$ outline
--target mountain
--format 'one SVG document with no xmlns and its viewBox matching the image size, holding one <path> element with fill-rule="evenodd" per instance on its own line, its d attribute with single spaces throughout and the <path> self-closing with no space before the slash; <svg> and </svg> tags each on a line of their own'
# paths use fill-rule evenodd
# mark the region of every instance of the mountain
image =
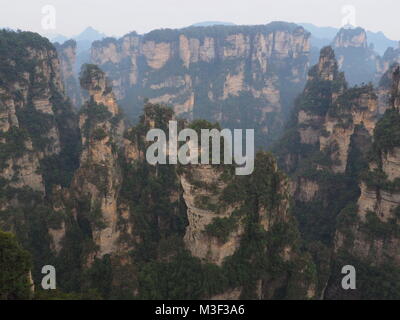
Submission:
<svg viewBox="0 0 400 320">
<path fill-rule="evenodd" d="M 75 40 L 80 48 L 82 49 L 79 50 L 85 50 L 89 49 L 92 42 L 106 38 L 106 35 L 100 32 L 89 26 L 79 34 L 71 37 L 69 37 L 59 34 L 49 34 L 45 35 L 50 41 L 55 43 L 57 42 L 61 44 L 69 40 Z"/>
<path fill-rule="evenodd" d="M 374 81 L 376 76 L 379 57 L 368 43 L 367 34 L 365 30 L 361 28 L 347 29 L 349 28 L 341 28 L 332 43 L 338 61 L 339 69 L 345 72 L 348 81 L 350 85 L 366 83 Z M 382 74 L 377 76 L 378 78 L 382 76 Z"/>
<path fill-rule="evenodd" d="M 32 273 L 34 279 L 40 276 L 42 261 L 48 261 L 51 250 L 50 234 L 56 235 L 56 230 L 62 214 L 44 195 L 51 194 L 53 187 L 68 185 L 78 165 L 78 120 L 68 100 L 64 95 L 57 53 L 51 42 L 37 34 L 28 32 L 14 32 L 2 30 L 0 36 L 2 44 L 0 70 L 1 77 L 0 86 L 1 97 L 0 120 L 0 221 L 1 229 L 17 234 L 18 240 L 31 255 L 33 264 Z"/>
<path fill-rule="evenodd" d="M 181 73 L 180 77 L 187 76 L 196 71 L 201 60 L 191 57 L 192 63 L 184 62 L 184 69 L 178 71 L 162 67 L 146 70 L 146 64 L 137 63 L 145 55 L 142 48 L 143 43 L 157 35 L 160 49 L 164 44 L 169 46 L 168 51 L 160 52 L 164 56 L 166 67 L 175 63 L 179 66 L 179 59 L 186 59 L 183 55 L 176 60 L 175 56 L 182 55 L 183 51 L 177 53 L 175 47 L 184 45 L 179 38 L 179 33 L 189 40 L 187 55 L 196 55 L 196 43 L 204 37 L 214 42 L 227 41 L 226 35 L 237 33 L 252 37 L 252 30 L 256 31 L 263 27 L 256 26 L 212 25 L 205 27 L 192 27 L 174 30 L 170 29 L 156 30 L 144 35 L 139 35 L 133 32 L 119 39 L 109 38 L 89 27 L 77 37 L 74 68 L 75 76 L 73 88 L 69 89 L 66 82 L 67 93 L 76 103 L 76 84 L 81 65 L 89 62 L 98 64 L 102 67 L 113 82 L 117 98 L 129 116 L 136 119 L 140 113 L 141 103 L 144 98 L 148 98 L 152 101 L 170 103 L 183 110 L 177 112 L 178 114 L 189 108 L 190 117 L 202 117 L 211 121 L 216 120 L 231 126 L 238 119 L 225 119 L 222 114 L 211 114 L 207 109 L 209 104 L 218 101 L 219 108 L 224 109 L 223 101 L 229 98 L 226 92 L 216 100 L 204 92 L 200 93 L 199 90 L 204 91 L 203 84 L 186 84 L 186 90 L 178 89 L 171 81 L 168 85 L 171 89 L 164 88 L 158 97 L 153 83 L 149 89 L 143 84 L 153 82 L 165 75 L 158 76 L 159 73 Z M 267 72 L 263 80 L 252 80 L 244 78 L 238 72 L 238 77 L 230 76 L 231 85 L 238 86 L 232 94 L 241 96 L 250 90 L 254 107 L 268 110 L 270 120 L 263 118 L 258 130 L 272 141 L 277 137 L 293 103 L 294 98 L 300 91 L 303 84 L 308 63 L 316 63 L 319 55 L 318 48 L 331 43 L 336 52 L 340 69 L 348 75 L 347 79 L 351 85 L 373 82 L 376 84 L 392 63 L 400 61 L 400 56 L 394 48 L 389 48 L 381 58 L 370 45 L 369 33 L 361 28 L 337 30 L 329 27 L 321 28 L 308 24 L 303 24 L 316 34 L 308 37 L 308 42 L 305 46 L 302 71 L 284 71 L 291 66 L 280 65 L 280 71 L 267 70 L 265 65 L 279 65 L 274 61 L 278 58 L 275 54 L 261 53 L 257 59 L 264 59 L 262 70 Z M 206 79 L 198 78 L 200 82 L 219 87 L 221 80 L 216 80 L 217 74 Z M 279 87 L 283 80 L 279 75 L 295 72 L 299 75 L 288 79 L 290 86 Z M 256 81 L 265 81 L 263 94 L 255 93 L 254 88 Z M 255 67 L 248 63 L 248 58 L 242 55 L 243 63 L 243 75 L 250 72 L 248 68 Z M 267 48 L 262 48 L 263 44 L 259 43 L 254 50 L 271 50 Z M 130 77 L 124 69 L 133 68 Z M 196 107 L 199 101 L 202 105 L 202 111 Z M 281 23 L 283 31 L 289 29 Z M 273 23 L 267 26 L 279 25 L 279 23 Z M 291 48 L 286 49 L 289 56 Z M 93 39 L 105 39 L 93 42 Z M 293 60 L 301 61 L 297 56 Z M 126 59 L 131 56 L 131 63 Z M 332 37 L 331 39 L 316 37 Z M 186 35 L 192 36 L 191 41 Z M 238 115 L 243 111 L 237 110 Z M 245 54 L 259 54 L 250 52 Z M 213 58 L 208 63 L 213 63 Z M 311 48 L 305 48 L 311 44 Z M 179 50 L 185 50 L 182 46 Z M 275 72 L 277 76 L 271 76 Z"/>
<path fill-rule="evenodd" d="M 40 283 L 43 264 L 51 264 L 57 269 L 57 292 L 34 291 L 35 298 L 120 299 L 271 299 L 275 298 L 304 299 L 315 297 L 315 268 L 311 257 L 301 249 L 299 233 L 290 209 L 289 180 L 279 169 L 271 153 L 259 152 L 255 159 L 255 175 L 235 176 L 233 165 L 165 165 L 150 165 L 145 157 L 147 147 L 146 134 L 152 128 L 168 128 L 169 121 L 176 119 L 172 109 L 158 104 L 146 103 L 138 126 L 128 127 L 106 75 L 97 65 L 87 64 L 82 68 L 80 83 L 88 98 L 77 115 L 63 93 L 60 65 L 54 46 L 46 39 L 32 33 L 1 31 L 0 38 L 4 50 L 0 50 L 0 97 L 1 101 L 0 126 L 0 229 L 14 233 L 19 243 L 32 257 L 32 281 L 27 282 L 29 266 L 28 255 L 16 243 L 4 250 L 4 241 L 0 241 L 0 250 L 7 255 L 1 261 L 11 261 L 15 257 L 21 257 L 25 289 L 33 282 Z M 178 125 L 195 130 L 219 127 L 203 120 L 191 122 L 180 120 Z M 10 287 L 2 295 L 13 296 L 19 287 Z M 173 282 L 175 290 L 168 290 Z"/>
<path fill-rule="evenodd" d="M 91 27 L 87 27 L 86 29 L 72 39 L 76 41 L 76 60 L 75 71 L 74 69 L 77 79 L 82 65 L 86 63 L 90 62 L 90 48 L 93 42 L 106 38 L 105 34 L 99 32 Z"/>
<path fill-rule="evenodd" d="M 311 40 L 311 44 L 319 49 L 326 45 L 330 45 L 333 39 L 339 31 L 339 28 L 329 27 L 321 27 L 308 23 L 298 23 L 303 27 L 312 34 Z M 385 36 L 383 32 L 374 32 L 366 30 L 366 33 L 369 43 L 373 44 L 374 48 L 378 54 L 383 55 L 389 47 L 398 48 L 398 41 L 392 40 Z"/>
<path fill-rule="evenodd" d="M 89 26 L 83 31 L 79 34 L 73 37 L 73 39 L 77 41 L 78 43 L 84 41 L 88 41 L 92 42 L 106 37 L 106 35 L 100 32 Z"/>
<path fill-rule="evenodd" d="M 368 32 L 361 28 L 342 28 L 337 33 L 334 38 L 330 43 L 334 49 L 340 71 L 344 71 L 347 79 L 350 85 L 360 85 L 371 82 L 378 84 L 381 78 L 393 63 L 400 61 L 399 50 L 391 47 L 387 48 L 384 55 L 380 56 L 375 50 L 368 37 Z M 311 59 L 313 62 L 316 58 L 317 47 L 313 46 L 311 52 Z M 329 28 L 329 32 L 334 31 Z"/>
<path fill-rule="evenodd" d="M 78 84 L 79 80 L 79 74 L 82 66 L 86 63 L 90 62 L 90 48 L 93 42 L 107 37 L 105 34 L 99 32 L 91 27 L 87 27 L 84 31 L 70 39 L 61 35 L 46 35 L 54 44 L 58 52 L 61 64 L 62 71 L 61 73 L 67 95 L 71 100 L 74 106 L 79 109 L 82 102 L 81 97 L 83 93 L 81 92 Z"/>
<path fill-rule="evenodd" d="M 222 126 L 240 128 L 256 127 L 257 145 L 268 145 L 279 133 L 296 95 L 301 89 L 305 80 L 309 53 L 309 34 L 303 28 L 293 24 L 281 22 L 275 22 L 267 25 L 253 26 L 218 26 L 155 30 L 142 36 L 132 32 L 119 39 L 109 38 L 92 43 L 91 62 L 100 66 L 106 73 L 112 82 L 117 97 L 127 115 L 136 119 L 142 110 L 142 101 L 147 97 L 151 103 L 164 103 L 173 105 L 176 115 L 190 119 L 203 119 L 220 122 Z"/>
<path fill-rule="evenodd" d="M 398 65 L 387 72 L 386 77 L 390 79 L 390 84 L 386 87 L 390 92 L 391 98 L 388 103 L 386 112 L 377 123 L 375 127 L 370 155 L 365 160 L 365 169 L 360 177 L 360 193 L 357 199 L 343 210 L 338 218 L 340 222 L 335 236 L 334 249 L 336 262 L 333 268 L 338 269 L 343 262 L 350 263 L 363 272 L 359 273 L 359 292 L 347 293 L 346 298 L 369 299 L 378 296 L 382 299 L 399 299 L 398 282 L 400 271 L 400 265 L 398 248 L 399 236 L 398 216 L 400 205 L 400 190 L 399 186 L 400 176 L 400 141 L 398 137 L 400 116 L 399 110 L 400 106 L 400 68 Z M 336 277 L 327 293 L 333 299 L 337 298 L 339 281 Z M 374 285 L 378 283 L 382 284 L 378 291 Z"/>
<path fill-rule="evenodd" d="M 396 213 L 400 203 L 398 196 L 398 127 L 398 81 L 400 70 L 393 66 L 383 77 L 378 88 L 369 85 L 348 87 L 344 74 L 340 72 L 333 48 L 326 47 L 321 50 L 319 63 L 310 69 L 307 83 L 303 92 L 296 101 L 295 109 L 284 136 L 274 149 L 280 165 L 290 175 L 294 200 L 293 212 L 299 223 L 300 231 L 308 249 L 314 257 L 318 272 L 318 292 L 325 299 L 399 299 L 397 280 L 400 274 L 396 245 L 398 241 Z M 344 265 L 354 266 L 357 271 L 357 290 L 343 291 L 341 271 Z M 343 34 L 340 41 L 355 39 Z M 377 291 L 376 283 L 384 283 Z M 357 41 L 358 46 L 363 48 L 363 42 Z"/>
<path fill-rule="evenodd" d="M 0 29 L 0 266 L 7 271 L 0 278 L 0 297 L 7 299 L 151 299 L 159 300 L 210 299 L 222 300 L 253 299 L 400 299 L 400 257 L 400 79 L 399 48 L 388 49 L 382 58 L 368 44 L 366 31 L 360 28 L 339 30 L 332 43 L 319 51 L 317 63 L 309 68 L 311 34 L 295 24 L 277 22 L 260 26 L 216 26 L 158 30 L 142 35 L 131 33 L 119 39 L 107 38 L 93 42 L 90 63 L 82 66 L 78 83 L 74 71 L 77 56 L 75 39 L 57 45 L 35 33 Z M 236 164 L 172 164 L 150 163 L 146 155 L 153 143 L 146 138 L 152 128 L 168 132 L 175 120 L 178 128 L 199 134 L 202 129 L 255 128 L 258 146 L 272 146 L 271 152 L 257 151 L 254 158 L 254 172 L 246 176 L 235 175 Z M 57 290 L 40 290 L 43 265 L 55 266 L 57 273 Z M 356 268 L 356 290 L 343 289 L 343 265 Z M 185 154 L 198 155 L 203 148 L 190 139 Z M 348 79 L 354 82 L 384 73 L 375 83 L 352 85 Z M 82 104 L 78 112 L 71 103 L 77 90 L 85 93 L 74 97 Z M 138 119 L 132 126 L 120 103 Z M 165 134 L 165 143 L 171 143 L 172 134 Z M 215 141 L 205 139 L 206 149 Z M 167 150 L 167 163 L 173 158 Z M 366 67 L 375 64 L 375 71 Z"/>
</svg>

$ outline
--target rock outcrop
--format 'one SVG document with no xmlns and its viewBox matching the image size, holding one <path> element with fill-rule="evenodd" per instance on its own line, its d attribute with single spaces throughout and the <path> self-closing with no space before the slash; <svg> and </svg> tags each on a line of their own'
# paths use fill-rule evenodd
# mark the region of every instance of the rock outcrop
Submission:
<svg viewBox="0 0 400 320">
<path fill-rule="evenodd" d="M 222 210 L 215 210 L 219 203 L 220 192 L 227 186 L 221 179 L 222 172 L 214 168 L 210 165 L 190 169 L 190 178 L 185 174 L 180 177 L 183 190 L 183 196 L 187 207 L 188 223 L 184 240 L 187 247 L 191 252 L 193 256 L 199 257 L 205 261 L 221 265 L 225 258 L 233 255 L 239 247 L 241 238 L 244 232 L 243 222 L 240 220 L 233 222 L 234 218 L 232 216 L 235 207 L 229 207 Z M 234 225 L 232 232 L 225 238 L 220 239 L 216 237 L 209 236 L 206 231 L 207 227 L 213 224 L 216 220 L 221 221 L 220 219 L 231 220 Z M 196 184 L 204 186 L 196 188 Z"/>
<path fill-rule="evenodd" d="M 118 212 L 118 194 L 122 180 L 122 172 L 118 162 L 118 149 L 122 144 L 122 138 L 124 127 L 115 98 L 111 90 L 107 85 L 104 73 L 95 66 L 89 65 L 83 71 L 81 82 L 83 88 L 89 91 L 90 100 L 83 107 L 79 122 L 82 135 L 82 150 L 80 162 L 80 167 L 75 174 L 71 187 L 74 197 L 82 201 L 88 201 L 89 206 L 84 210 L 90 210 L 91 214 L 97 215 L 91 222 L 92 235 L 94 243 L 98 246 L 98 252 L 96 256 L 102 257 L 117 251 L 116 245 L 119 235 L 117 228 Z"/>
</svg>

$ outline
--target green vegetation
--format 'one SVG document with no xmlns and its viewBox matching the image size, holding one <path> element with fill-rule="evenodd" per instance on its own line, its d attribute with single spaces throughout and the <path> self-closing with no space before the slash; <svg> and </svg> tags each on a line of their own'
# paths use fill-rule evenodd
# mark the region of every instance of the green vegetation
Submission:
<svg viewBox="0 0 400 320">
<path fill-rule="evenodd" d="M 0 140 L 1 138 L 5 139 L 5 143 L 0 143 L 1 148 L 0 155 L 0 170 L 6 166 L 6 161 L 12 158 L 16 158 L 21 157 L 26 149 L 25 144 L 27 142 L 28 136 L 27 132 L 24 130 L 16 127 L 12 127 L 6 132 L 0 132 Z"/>
<path fill-rule="evenodd" d="M 31 105 L 26 108 L 22 110 L 18 110 L 17 113 L 18 118 L 21 127 L 25 128 L 29 134 L 34 146 L 37 150 L 44 151 L 52 142 L 47 136 L 48 132 L 55 126 L 55 120 L 54 116 L 38 111 Z"/>
<path fill-rule="evenodd" d="M 102 128 L 97 128 L 93 131 L 92 136 L 94 140 L 98 140 L 100 141 L 107 137 L 108 135 L 104 129 Z"/>
<path fill-rule="evenodd" d="M 41 50 L 54 50 L 54 49 L 49 40 L 36 33 L 18 31 L 16 32 L 4 29 L 0 31 L 0 55 L 2 58 L 0 62 L 0 86 L 7 86 L 15 81 L 25 81 L 23 77 L 23 72 L 32 72 L 36 64 L 36 61 L 30 57 L 29 48 Z"/>
<path fill-rule="evenodd" d="M 212 223 L 206 226 L 205 232 L 210 236 L 217 238 L 221 243 L 225 243 L 228 239 L 231 233 L 237 229 L 237 222 L 235 218 L 234 217 L 230 217 L 228 218 L 215 218 Z"/>
<path fill-rule="evenodd" d="M 81 87 L 87 90 L 91 88 L 95 90 L 100 90 L 100 87 L 97 86 L 92 88 L 92 85 L 95 84 L 95 81 L 98 81 L 104 77 L 104 73 L 97 65 L 91 64 L 84 64 L 81 69 L 80 78 L 80 83 Z"/>
<path fill-rule="evenodd" d="M 400 269 L 391 263 L 385 263 L 379 266 L 371 259 L 366 260 L 341 251 L 334 263 L 332 270 L 332 276 L 330 280 L 330 287 L 332 288 L 330 294 L 330 299 L 367 300 L 396 300 L 400 299 Z M 357 271 L 357 290 L 350 290 L 346 291 L 341 289 L 341 283 L 343 276 L 341 270 L 344 265 L 353 265 Z"/>
<path fill-rule="evenodd" d="M 113 115 L 109 112 L 107 107 L 103 105 L 98 105 L 93 103 L 93 104 L 88 105 L 84 110 L 88 117 L 87 121 L 93 121 L 94 123 L 103 122 L 109 120 L 112 116 Z"/>
<path fill-rule="evenodd" d="M 398 219 L 392 219 L 388 222 L 384 222 L 378 217 L 376 213 L 369 211 L 366 216 L 366 221 L 364 225 L 363 225 L 365 233 L 366 233 L 369 239 L 374 240 L 379 239 L 383 239 L 400 238 L 400 227 L 398 224 Z"/>
<path fill-rule="evenodd" d="M 29 281 L 29 274 L 31 266 L 29 253 L 21 247 L 14 235 L 0 231 L 0 271 L 1 269 L 0 278 L 0 300 L 6 300 L 29 299 L 31 295 L 30 289 L 31 285 Z"/>
<path fill-rule="evenodd" d="M 374 133 L 374 149 L 378 152 L 386 153 L 390 151 L 395 147 L 400 147 L 400 114 L 398 110 L 394 109 L 388 109 L 385 113 L 383 117 L 379 120 L 376 126 Z"/>
<path fill-rule="evenodd" d="M 80 112 L 85 114 L 87 117 L 83 127 L 82 132 L 86 137 L 92 136 L 96 140 L 101 140 L 107 136 L 106 131 L 102 128 L 96 127 L 96 125 L 112 119 L 112 114 L 108 110 L 106 106 L 101 104 L 97 104 L 93 102 L 87 102 L 82 108 Z"/>
<path fill-rule="evenodd" d="M 184 201 L 179 197 L 175 202 L 171 202 L 171 194 L 175 193 L 178 184 L 177 173 L 182 174 L 181 169 L 173 166 L 151 166 L 141 160 L 128 164 L 123 164 L 125 177 L 121 191 L 123 198 L 130 202 L 132 212 L 130 216 L 142 241 L 136 245 L 136 249 L 132 253 L 133 260 L 139 272 L 137 282 L 140 299 L 197 299 L 214 295 L 236 287 L 243 287 L 242 298 L 251 298 L 255 296 L 256 281 L 260 279 L 266 280 L 271 277 L 288 279 L 289 287 L 283 281 L 281 290 L 277 290 L 275 298 L 290 297 L 305 297 L 305 287 L 315 279 L 315 268 L 310 258 L 303 254 L 297 245 L 299 237 L 294 220 L 285 221 L 279 210 L 283 201 L 288 201 L 283 193 L 284 175 L 276 170 L 276 164 L 272 156 L 266 153 L 258 153 L 256 159 L 255 172 L 252 176 L 241 177 L 232 175 L 230 167 L 222 167 L 221 178 L 229 185 L 221 194 L 219 206 L 226 207 L 236 203 L 240 207 L 231 218 L 217 218 L 206 228 L 205 233 L 218 239 L 221 243 L 225 242 L 241 222 L 245 231 L 239 248 L 234 255 L 226 259 L 221 267 L 204 263 L 190 255 L 184 248 L 182 240 L 188 222 Z M 156 120 L 156 127 L 164 127 L 170 118 L 169 109 L 147 103 L 141 123 L 127 133 L 127 138 L 137 143 L 139 148 L 143 148 L 142 136 L 150 120 Z M 188 126 L 198 131 L 201 127 L 212 128 L 218 125 L 202 121 L 196 121 Z M 288 263 L 280 255 L 288 245 L 292 248 L 294 258 Z M 190 170 L 184 167 L 185 177 L 195 184 L 198 179 L 190 176 Z M 274 226 L 268 231 L 264 230 L 260 223 L 260 219 Z M 201 184 L 197 187 L 209 190 L 212 186 Z M 209 204 L 209 199 L 202 197 L 199 201 Z M 215 211 L 219 208 L 207 208 Z M 133 241 L 127 237 L 124 241 Z"/>
</svg>

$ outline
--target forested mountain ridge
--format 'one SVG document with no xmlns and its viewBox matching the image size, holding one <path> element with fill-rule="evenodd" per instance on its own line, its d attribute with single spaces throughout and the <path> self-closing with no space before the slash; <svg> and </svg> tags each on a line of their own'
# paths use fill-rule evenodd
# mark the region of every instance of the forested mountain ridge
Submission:
<svg viewBox="0 0 400 320">
<path fill-rule="evenodd" d="M 168 121 L 175 118 L 173 110 L 162 105 L 147 103 L 138 126 L 127 128 L 110 83 L 101 69 L 94 65 L 84 65 L 79 82 L 89 97 L 77 115 L 65 97 L 61 83 L 61 71 L 55 48 L 47 41 L 35 34 L 19 32 L 3 32 L 1 42 L 13 39 L 18 65 L 4 59 L 3 93 L 1 97 L 4 164 L 1 173 L 1 200 L 0 223 L 2 229 L 13 232 L 32 257 L 32 271 L 34 284 L 40 283 L 42 265 L 53 265 L 57 271 L 57 291 L 49 294 L 36 287 L 35 298 L 151 298 L 155 299 L 246 298 L 311 298 L 315 296 L 315 268 L 310 256 L 303 249 L 295 221 L 290 212 L 289 180 L 278 169 L 272 155 L 262 152 L 256 156 L 255 175 L 242 178 L 234 175 L 232 166 L 210 166 L 150 165 L 144 157 L 148 143 L 144 138 L 150 128 L 168 128 Z M 212 127 L 212 123 L 180 121 L 180 125 L 195 128 Z M 31 129 L 31 122 L 21 121 L 25 117 L 34 122 L 34 129 L 43 128 L 49 122 L 48 130 L 38 132 Z M 35 77 L 42 79 L 40 90 L 36 87 Z M 21 149 L 15 149 L 12 138 L 19 142 Z M 65 117 L 57 123 L 57 114 Z M 64 133 L 70 140 L 64 145 Z M 6 78 L 16 72 L 17 78 Z"/>
</svg>

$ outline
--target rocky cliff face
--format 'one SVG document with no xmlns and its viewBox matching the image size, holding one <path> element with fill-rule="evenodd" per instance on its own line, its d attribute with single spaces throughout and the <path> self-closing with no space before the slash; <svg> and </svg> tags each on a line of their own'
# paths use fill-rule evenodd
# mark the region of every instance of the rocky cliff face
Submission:
<svg viewBox="0 0 400 320">
<path fill-rule="evenodd" d="M 53 187 L 58 188 L 68 185 L 72 174 L 77 165 L 77 143 L 78 136 L 77 119 L 70 104 L 64 95 L 60 72 L 60 65 L 55 48 L 46 40 L 34 33 L 1 31 L 0 35 L 2 43 L 1 57 L 0 112 L 0 205 L 1 215 L 0 224 L 2 228 L 15 232 L 23 245 L 31 251 L 35 265 L 34 277 L 40 272 L 40 261 L 49 257 L 51 249 L 59 246 L 59 234 L 63 233 L 61 219 L 62 213 L 54 207 L 50 200 L 53 196 Z"/>
<path fill-rule="evenodd" d="M 1 164 L 2 172 L 1 176 L 10 182 L 10 185 L 16 188 L 29 187 L 33 190 L 45 193 L 45 177 L 41 172 L 42 161 L 59 156 L 65 147 L 70 128 L 73 132 L 73 116 L 71 108 L 63 97 L 63 87 L 61 79 L 59 62 L 56 51 L 49 43 L 34 34 L 26 33 L 14 33 L 3 31 L 1 35 L 4 39 L 3 63 L 2 68 L 0 126 L 2 149 Z M 21 45 L 16 45 L 12 42 L 27 37 L 25 42 L 21 40 Z M 64 117 L 64 125 L 58 122 Z"/>
<path fill-rule="evenodd" d="M 184 239 L 187 247 L 193 255 L 211 263 L 221 265 L 225 258 L 234 254 L 239 247 L 241 238 L 244 232 L 243 222 L 239 219 L 232 217 L 235 207 L 229 207 L 222 210 L 215 210 L 220 200 L 221 192 L 227 185 L 221 179 L 222 172 L 210 165 L 197 168 L 193 168 L 187 173 L 182 175 L 180 179 L 183 190 L 183 196 L 187 207 L 188 223 Z M 216 221 L 228 221 L 232 220 L 232 231 L 226 236 L 221 238 L 210 236 L 205 230 Z"/>
<path fill-rule="evenodd" d="M 277 296 L 280 287 L 288 297 L 292 295 L 304 298 L 312 298 L 316 296 L 316 288 L 315 275 L 311 272 L 312 264 L 309 256 L 301 254 L 297 246 L 297 233 L 293 218 L 289 212 L 290 205 L 289 184 L 287 179 L 278 169 L 275 161 L 269 154 L 257 154 L 255 175 L 243 179 L 232 176 L 231 169 L 206 166 L 190 167 L 183 169 L 180 178 L 183 189 L 183 195 L 187 208 L 188 223 L 184 239 L 185 245 L 193 255 L 205 262 L 219 265 L 223 270 L 249 259 L 252 263 L 264 265 L 263 273 L 255 267 L 249 283 L 238 282 L 234 288 L 227 288 L 224 293 L 214 296 L 215 299 L 222 298 L 237 299 L 241 297 L 251 297 L 257 299 L 270 299 Z M 257 235 L 271 239 L 285 237 L 288 241 L 277 243 L 263 244 L 257 240 Z M 283 268 L 279 272 L 273 270 L 273 266 L 277 261 L 281 261 Z M 293 274 L 289 275 L 286 268 L 290 264 L 294 265 Z M 284 283 L 288 283 L 296 289 L 292 292 Z M 270 190 L 275 190 L 276 197 Z M 252 193 L 254 198 L 250 197 Z"/>
<path fill-rule="evenodd" d="M 336 36 L 333 42 L 334 47 L 339 48 L 346 48 L 350 47 L 359 48 L 368 48 L 366 31 L 361 28 L 357 28 L 355 29 L 341 29 L 339 33 Z"/>
<path fill-rule="evenodd" d="M 57 51 L 60 62 L 61 75 L 65 90 L 65 94 L 71 99 L 71 103 L 78 109 L 81 105 L 82 99 L 79 85 L 76 76 L 75 72 L 77 60 L 76 57 L 76 49 L 77 45 L 75 40 L 69 40 L 62 44 L 55 43 L 55 47 Z"/>
<path fill-rule="evenodd" d="M 208 27 L 195 27 L 179 30 L 155 30 L 143 36 L 132 33 L 117 40 L 111 38 L 96 42 L 92 45 L 92 62 L 99 65 L 105 71 L 112 81 L 117 97 L 129 115 L 137 116 L 140 112 L 143 98 L 149 98 L 151 103 L 165 103 L 173 105 L 175 113 L 190 119 L 203 118 L 212 121 L 219 121 L 224 126 L 239 128 L 251 126 L 256 127 L 260 135 L 264 135 L 263 141 L 276 137 L 295 96 L 301 89 L 305 79 L 309 52 L 309 35 L 303 28 L 284 23 L 272 23 L 265 26 L 243 27 L 222 26 Z"/>
</svg>

